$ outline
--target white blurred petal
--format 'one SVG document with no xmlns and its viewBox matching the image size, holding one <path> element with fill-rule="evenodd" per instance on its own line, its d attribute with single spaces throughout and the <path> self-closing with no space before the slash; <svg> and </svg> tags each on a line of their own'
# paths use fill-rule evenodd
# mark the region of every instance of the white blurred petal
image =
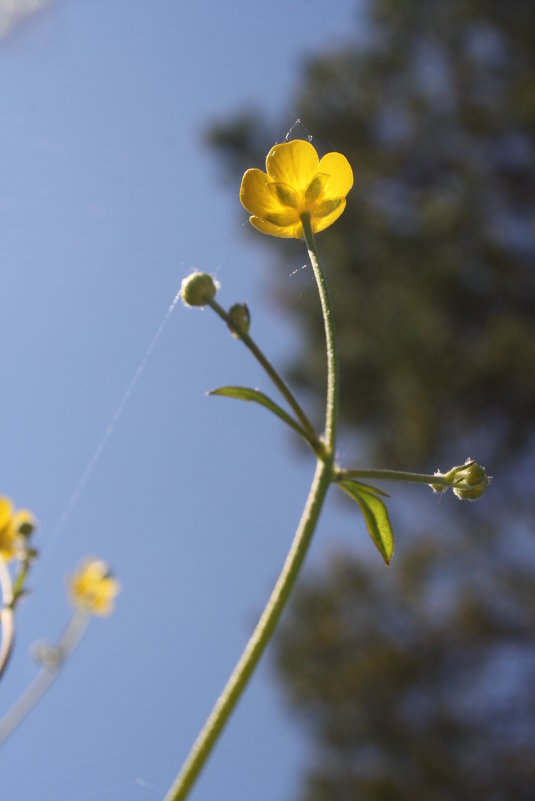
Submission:
<svg viewBox="0 0 535 801">
<path fill-rule="evenodd" d="M 24 20 L 47 5 L 50 0 L 0 0 L 0 39 L 6 36 L 16 25 Z"/>
</svg>

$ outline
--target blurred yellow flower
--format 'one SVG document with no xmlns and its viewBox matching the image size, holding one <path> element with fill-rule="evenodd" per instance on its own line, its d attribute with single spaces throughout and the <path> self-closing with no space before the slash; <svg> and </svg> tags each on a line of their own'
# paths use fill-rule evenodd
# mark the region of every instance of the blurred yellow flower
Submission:
<svg viewBox="0 0 535 801">
<path fill-rule="evenodd" d="M 6 562 L 24 554 L 24 547 L 27 537 L 34 531 L 36 523 L 33 515 L 27 510 L 15 510 L 12 501 L 6 497 L 0 497 L 0 554 Z"/>
<path fill-rule="evenodd" d="M 283 238 L 303 238 L 301 215 L 309 213 L 314 234 L 320 232 L 332 224 L 343 213 L 346 203 L 346 196 L 353 185 L 353 172 L 345 156 L 336 152 L 328 153 L 320 160 L 314 147 L 306 140 L 295 140 L 273 146 L 266 158 L 266 174 L 258 169 L 248 169 L 243 176 L 240 192 L 240 199 L 244 207 L 252 216 L 248 219 L 252 225 L 263 233 Z"/>
<path fill-rule="evenodd" d="M 113 602 L 120 589 L 120 582 L 113 577 L 108 566 L 104 561 L 96 559 L 88 559 L 81 564 L 74 575 L 69 578 L 68 586 L 71 603 L 78 609 L 86 614 L 103 616 L 110 614 L 113 610 Z"/>
</svg>

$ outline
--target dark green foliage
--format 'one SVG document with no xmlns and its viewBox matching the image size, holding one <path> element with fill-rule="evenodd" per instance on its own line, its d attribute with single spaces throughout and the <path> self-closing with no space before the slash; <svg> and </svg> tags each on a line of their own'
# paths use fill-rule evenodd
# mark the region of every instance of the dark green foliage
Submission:
<svg viewBox="0 0 535 801">
<path fill-rule="evenodd" d="M 481 550 L 489 547 L 492 531 L 486 531 L 469 546 L 465 542 L 445 545 L 430 538 L 401 550 L 386 576 L 378 564 L 362 566 L 346 557 L 332 563 L 324 575 L 309 578 L 289 607 L 289 618 L 278 640 L 278 665 L 289 699 L 301 715 L 316 746 L 316 756 L 300 798 L 304 801 L 517 801 L 532 801 L 535 776 L 533 749 L 535 735 L 535 639 L 532 632 L 535 615 L 535 587 L 532 569 L 523 567 L 518 557 L 503 557 L 499 563 Z"/>
<path fill-rule="evenodd" d="M 348 47 L 309 59 L 294 106 L 321 151 L 337 150 L 348 156 L 357 177 L 345 214 L 317 239 L 334 304 L 341 363 L 341 413 L 344 426 L 357 432 L 360 451 L 353 465 L 433 471 L 474 456 L 496 479 L 478 504 L 437 502 L 432 509 L 434 530 L 421 535 L 423 507 L 412 488 L 410 542 L 402 528 L 391 568 L 363 565 L 347 554 L 295 594 L 278 647 L 278 664 L 289 698 L 306 720 L 316 750 L 299 801 L 530 801 L 535 795 L 535 546 L 535 2 L 531 0 L 375 0 Z M 282 257 L 276 295 L 303 332 L 303 347 L 290 369 L 322 405 L 325 356 L 319 305 L 310 270 L 288 275 L 304 258 L 298 244 L 252 236 Z M 220 126 L 213 140 L 227 160 L 236 186 L 246 167 L 263 167 L 265 154 L 279 135 L 251 115 L 234 125 Z M 392 511 L 402 492 L 396 485 L 388 507 Z"/>
<path fill-rule="evenodd" d="M 318 239 L 335 307 L 342 371 L 341 410 L 344 422 L 365 429 L 370 456 L 393 467 L 460 459 L 450 443 L 480 446 L 478 457 L 496 466 L 529 443 L 535 426 L 535 6 L 534 2 L 422 1 L 371 3 L 372 16 L 357 45 L 309 60 L 295 107 L 320 147 L 345 153 L 355 170 L 356 184 L 343 217 Z M 316 293 L 309 271 L 299 271 L 288 292 L 288 271 L 279 272 L 279 297 L 306 332 L 306 348 L 293 365 L 293 375 L 309 387 L 321 387 L 324 375 L 323 336 Z M 216 127 L 211 139 L 226 157 L 236 183 L 245 167 L 261 166 L 274 137 L 250 114 L 233 125 Z M 297 259 L 295 245 L 269 241 L 293 265 Z"/>
</svg>

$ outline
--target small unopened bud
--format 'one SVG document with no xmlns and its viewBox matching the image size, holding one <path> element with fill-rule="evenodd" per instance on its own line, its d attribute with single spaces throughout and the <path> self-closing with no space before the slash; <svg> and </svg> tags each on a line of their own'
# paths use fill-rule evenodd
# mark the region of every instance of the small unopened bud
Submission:
<svg viewBox="0 0 535 801">
<path fill-rule="evenodd" d="M 185 305 L 203 307 L 213 300 L 216 294 L 218 287 L 217 282 L 208 274 L 196 270 L 182 280 L 180 292 L 182 299 Z"/>
<path fill-rule="evenodd" d="M 486 473 L 484 468 L 472 459 L 467 459 L 463 465 L 453 467 L 448 472 L 443 474 L 438 471 L 434 474 L 447 481 L 449 485 L 440 484 L 430 484 L 431 488 L 436 492 L 444 491 L 449 486 L 452 488 L 454 494 L 461 500 L 475 500 L 481 497 L 489 484 L 490 478 Z"/>
<path fill-rule="evenodd" d="M 237 303 L 232 306 L 229 311 L 229 319 L 228 326 L 233 336 L 240 338 L 248 333 L 250 325 L 250 315 L 248 307 L 245 303 Z"/>
<path fill-rule="evenodd" d="M 40 642 L 33 645 L 30 652 L 33 659 L 44 668 L 54 671 L 60 667 L 62 659 L 62 654 L 60 650 L 53 645 L 44 642 Z"/>
<path fill-rule="evenodd" d="M 465 464 L 456 475 L 453 488 L 453 492 L 460 500 L 475 500 L 481 497 L 485 491 L 489 483 L 489 477 L 486 475 L 485 468 L 475 462 L 474 460 L 468 459 Z"/>
<path fill-rule="evenodd" d="M 13 517 L 12 525 L 19 535 L 25 538 L 29 538 L 34 532 L 36 528 L 36 522 L 31 512 L 24 510 L 19 510 Z"/>
</svg>

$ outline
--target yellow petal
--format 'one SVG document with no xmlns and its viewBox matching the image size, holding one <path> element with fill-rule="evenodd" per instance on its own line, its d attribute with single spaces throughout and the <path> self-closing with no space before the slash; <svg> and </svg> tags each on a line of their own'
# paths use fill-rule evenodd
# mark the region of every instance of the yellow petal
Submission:
<svg viewBox="0 0 535 801">
<path fill-rule="evenodd" d="M 267 175 L 258 169 L 250 169 L 245 172 L 242 181 L 240 191 L 240 199 L 242 204 L 250 214 L 262 217 L 267 213 L 281 211 L 283 208 L 275 193 L 269 188 L 270 180 Z"/>
<path fill-rule="evenodd" d="M 10 536 L 9 532 L 5 531 L 0 533 L 0 555 L 5 562 L 8 562 L 15 558 L 17 554 L 17 541 Z"/>
<path fill-rule="evenodd" d="M 316 218 L 312 216 L 312 227 L 314 234 L 324 230 L 337 220 L 343 212 L 346 206 L 345 197 L 332 212 L 324 216 Z"/>
<path fill-rule="evenodd" d="M 82 564 L 77 572 L 69 581 L 69 590 L 71 601 L 75 607 L 86 614 L 101 615 L 106 615 L 113 611 L 113 600 L 120 590 L 120 583 L 109 573 L 109 569 L 105 562 L 98 560 L 87 560 Z"/>
<path fill-rule="evenodd" d="M 11 560 L 16 556 L 18 543 L 17 538 L 14 531 L 10 525 L 0 528 L 0 555 L 6 562 Z"/>
<path fill-rule="evenodd" d="M 329 197 L 345 197 L 353 185 L 353 171 L 346 157 L 336 152 L 332 152 L 325 155 L 319 163 L 319 171 L 328 175 L 325 186 L 325 195 Z"/>
<path fill-rule="evenodd" d="M 300 222 L 286 226 L 278 226 L 267 220 L 256 216 L 251 216 L 249 220 L 253 227 L 265 234 L 283 238 L 302 238 L 303 236 L 302 226 Z"/>
<path fill-rule="evenodd" d="M 273 147 L 268 154 L 266 161 L 267 172 L 271 180 L 288 184 L 300 193 L 304 193 L 318 171 L 319 160 L 316 150 L 307 140 L 294 140 Z"/>
<path fill-rule="evenodd" d="M 98 588 L 93 589 L 91 600 L 92 607 L 89 611 L 97 615 L 105 615 L 110 614 L 113 610 L 113 605 L 115 597 L 118 593 L 120 588 L 119 582 L 112 577 L 101 578 Z"/>
<path fill-rule="evenodd" d="M 0 497 L 0 529 L 6 526 L 10 521 L 12 515 L 13 509 L 12 503 L 9 498 L 4 497 Z"/>
</svg>

